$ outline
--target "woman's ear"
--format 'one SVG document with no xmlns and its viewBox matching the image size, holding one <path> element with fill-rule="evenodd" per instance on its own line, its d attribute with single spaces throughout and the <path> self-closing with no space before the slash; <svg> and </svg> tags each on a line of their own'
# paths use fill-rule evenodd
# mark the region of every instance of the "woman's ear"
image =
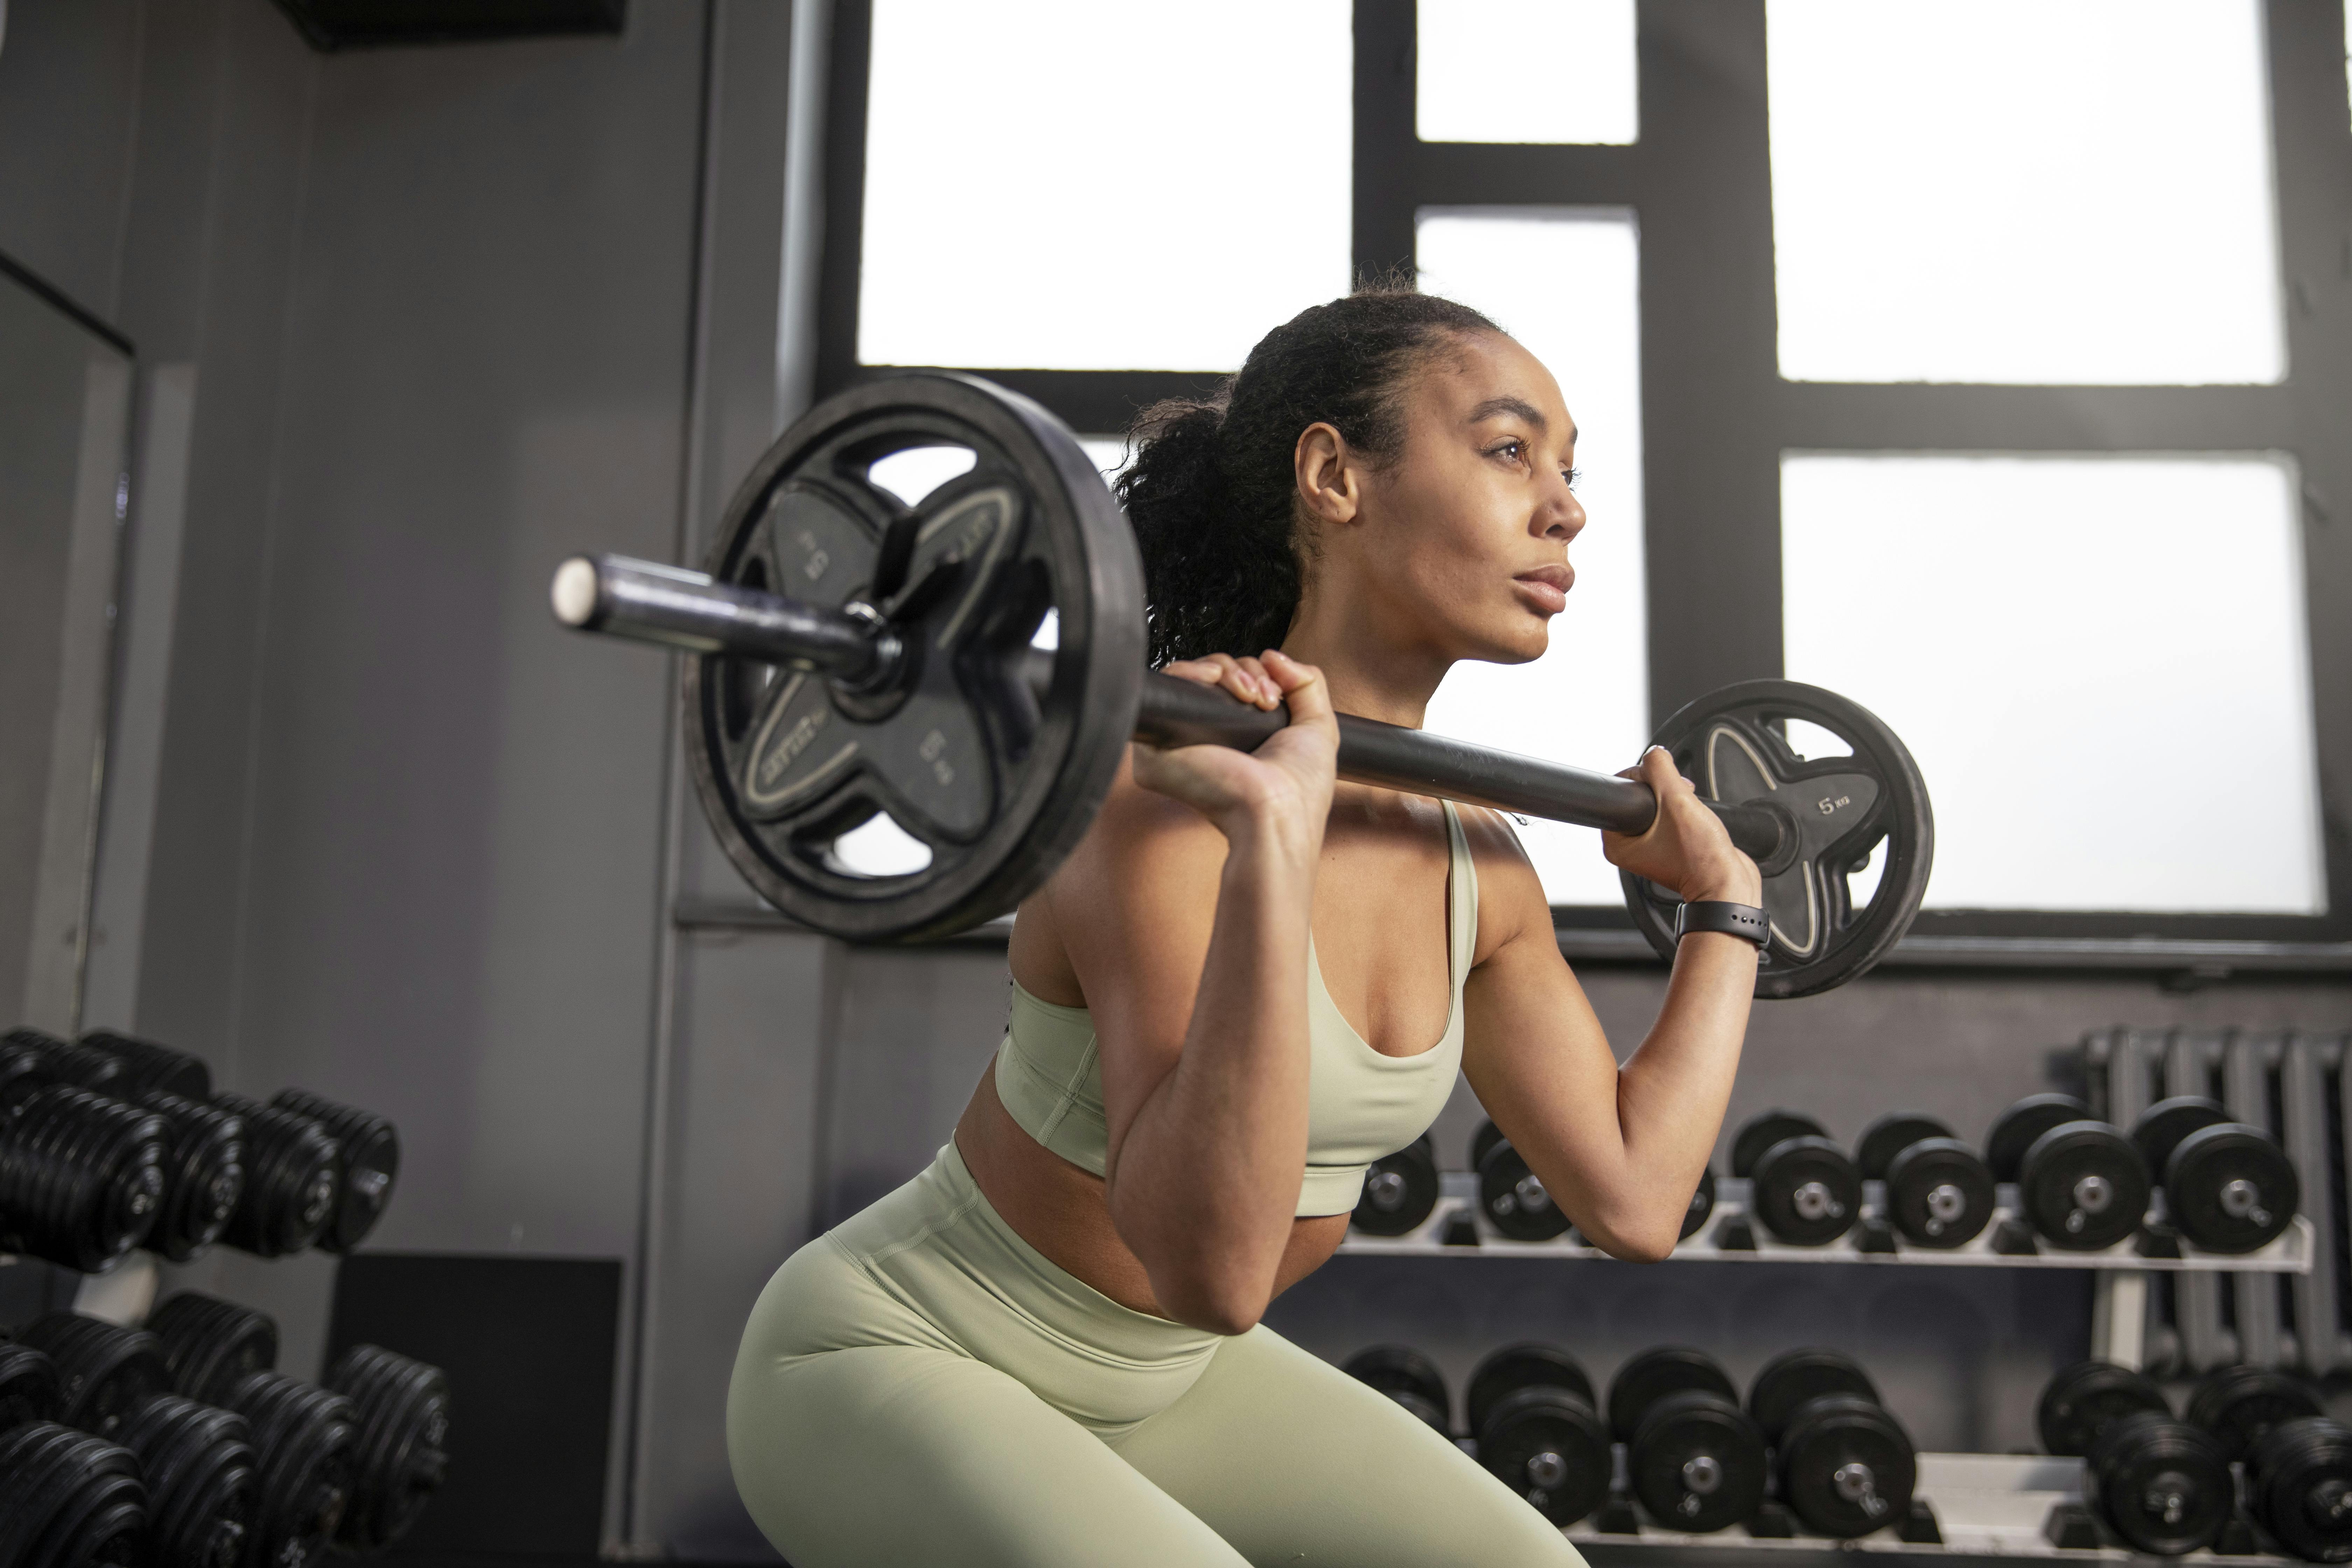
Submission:
<svg viewBox="0 0 2352 1568">
<path fill-rule="evenodd" d="M 1360 463 L 1345 438 L 1332 425 L 1318 421 L 1301 433 L 1295 449 L 1296 487 L 1300 500 L 1310 516 L 1324 523 L 1345 524 L 1357 520 L 1362 503 Z"/>
</svg>

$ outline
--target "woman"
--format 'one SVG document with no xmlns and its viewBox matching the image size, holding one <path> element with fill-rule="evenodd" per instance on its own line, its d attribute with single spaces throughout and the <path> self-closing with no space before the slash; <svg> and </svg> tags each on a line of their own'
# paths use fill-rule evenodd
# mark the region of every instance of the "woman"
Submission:
<svg viewBox="0 0 2352 1568">
<path fill-rule="evenodd" d="M 1264 340 L 1217 401 L 1149 410 L 1119 493 L 1142 542 L 1154 662 L 1268 709 L 1287 704 L 1290 725 L 1255 752 L 1136 747 L 1086 840 L 1015 921 L 1011 1026 L 949 1143 L 927 1173 L 793 1256 L 761 1296 L 740 1349 L 728 1409 L 732 1468 L 754 1520 L 798 1568 L 854 1564 L 1576 1564 L 1579 1555 L 1531 1507 L 1412 1415 L 1258 1324 L 1270 1299 L 1328 1259 L 1343 1237 L 1368 1163 L 1418 1137 L 1445 1102 L 1457 1069 L 1585 1237 L 1622 1258 L 1664 1257 L 1719 1131 L 1746 1025 L 1757 952 L 1743 937 L 1697 931 L 1684 938 L 1658 1022 L 1622 1069 L 1559 951 L 1544 892 L 1506 820 L 1491 813 L 1334 781 L 1335 709 L 1413 727 L 1453 662 L 1536 659 L 1572 580 L 1567 548 L 1587 520 L 1570 488 L 1575 429 L 1552 375 L 1480 314 L 1409 291 L 1370 290 L 1307 311 Z M 1760 879 L 1660 751 L 1638 764 L 1662 810 L 1641 837 L 1603 837 L 1609 859 L 1698 901 L 1757 904 Z"/>
</svg>

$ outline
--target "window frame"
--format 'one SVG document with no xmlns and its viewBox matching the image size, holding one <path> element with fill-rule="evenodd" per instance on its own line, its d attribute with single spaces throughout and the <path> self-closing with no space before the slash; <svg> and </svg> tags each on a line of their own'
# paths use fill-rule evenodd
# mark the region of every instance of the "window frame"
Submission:
<svg viewBox="0 0 2352 1568">
<path fill-rule="evenodd" d="M 1706 7 L 1638 0 L 1639 142 L 1623 145 L 1423 143 L 1416 136 L 1414 0 L 1355 0 L 1351 259 L 1359 276 L 1412 266 L 1416 214 L 1423 207 L 1630 206 L 1639 221 L 1649 690 L 1653 721 L 1731 681 L 1782 674 L 1780 459 L 1786 451 L 2042 453 L 2285 451 L 2303 480 L 2305 581 L 2328 910 L 2324 916 L 1925 910 L 1902 948 L 1923 962 L 1998 966 L 2352 968 L 2352 441 L 2343 436 L 2352 395 L 2352 142 L 2342 8 L 2263 0 L 2288 368 L 2278 385 L 2094 386 L 1789 382 L 1780 376 L 1767 97 L 1765 0 L 1721 0 Z M 836 0 L 828 88 L 814 391 L 822 396 L 884 372 L 856 363 L 872 1 Z M 1114 432 L 1150 402 L 1213 389 L 1221 377 L 1193 373 L 1003 368 L 972 370 L 1035 399 L 1083 432 Z M 1560 905 L 1554 913 L 1565 944 L 1591 957 L 1616 956 L 1638 942 L 1621 909 Z"/>
</svg>

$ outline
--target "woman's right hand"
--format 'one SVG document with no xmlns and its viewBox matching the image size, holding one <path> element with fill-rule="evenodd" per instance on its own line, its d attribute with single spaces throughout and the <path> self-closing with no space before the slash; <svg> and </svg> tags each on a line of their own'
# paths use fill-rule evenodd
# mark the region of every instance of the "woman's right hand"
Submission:
<svg viewBox="0 0 2352 1568">
<path fill-rule="evenodd" d="M 1267 710 L 1288 704 L 1290 722 L 1251 752 L 1210 743 L 1164 749 L 1139 742 L 1133 744 L 1133 773 L 1139 784 L 1192 805 L 1229 837 L 1268 827 L 1318 847 L 1335 788 L 1338 728 L 1321 671 L 1273 648 L 1255 658 L 1216 654 L 1202 659 L 1171 661 L 1165 672 L 1213 687 Z"/>
</svg>

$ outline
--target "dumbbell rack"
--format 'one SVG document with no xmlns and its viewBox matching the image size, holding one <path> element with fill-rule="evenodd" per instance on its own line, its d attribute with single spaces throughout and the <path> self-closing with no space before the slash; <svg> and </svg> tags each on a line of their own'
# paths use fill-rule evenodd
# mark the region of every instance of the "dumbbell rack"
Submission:
<svg viewBox="0 0 2352 1568">
<path fill-rule="evenodd" d="M 1677 1245 L 1666 1261 L 1747 1262 L 1828 1265 L 1845 1264 L 2257 1274 L 2309 1274 L 2316 1253 L 2315 1231 L 2309 1217 L 2300 1215 L 2279 1239 L 2252 1253 L 2232 1256 L 2206 1253 L 2181 1243 L 2179 1258 L 2146 1256 L 2130 1241 L 2101 1252 L 2067 1252 L 2042 1244 L 2032 1253 L 1997 1250 L 1994 1236 L 2017 1216 L 2014 1204 L 2001 1203 L 1987 1230 L 1964 1247 L 1949 1249 L 1916 1247 L 1896 1237 L 1893 1251 L 1863 1251 L 1854 1234 L 1830 1246 L 1804 1247 L 1780 1242 L 1748 1218 L 1750 1184 L 1746 1179 L 1718 1178 L 1716 1205 L 1701 1231 Z M 1423 1225 L 1400 1237 L 1376 1237 L 1351 1231 L 1339 1250 L 1347 1255 L 1580 1258 L 1607 1258 L 1608 1254 L 1569 1235 L 1542 1243 L 1512 1240 L 1493 1227 L 1477 1206 L 1477 1176 L 1465 1173 L 1441 1173 L 1439 1201 Z M 1746 1222 L 1755 1242 L 1752 1247 L 1721 1246 L 1726 1226 L 1736 1216 Z M 1476 1246 L 1447 1241 L 1449 1228 L 1459 1236 L 1458 1214 L 1475 1226 Z"/>
</svg>

